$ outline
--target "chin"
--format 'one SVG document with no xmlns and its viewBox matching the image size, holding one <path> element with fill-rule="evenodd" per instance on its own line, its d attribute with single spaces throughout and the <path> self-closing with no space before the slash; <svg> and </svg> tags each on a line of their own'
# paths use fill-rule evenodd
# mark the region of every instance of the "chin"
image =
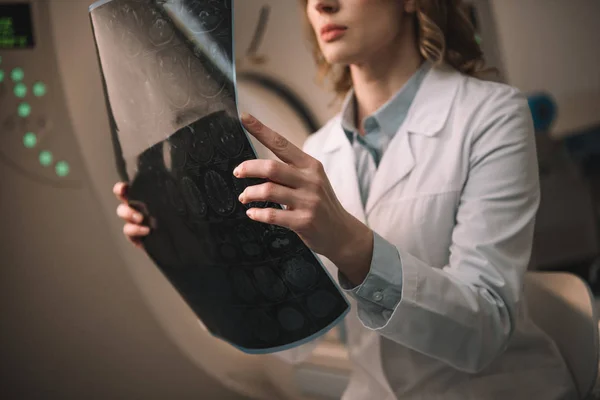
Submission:
<svg viewBox="0 0 600 400">
<path fill-rule="evenodd" d="M 349 49 L 344 49 L 340 48 L 336 49 L 328 48 L 330 49 L 322 49 L 326 61 L 330 64 L 335 65 L 349 65 L 357 62 L 359 58 L 355 51 L 349 51 Z"/>
</svg>

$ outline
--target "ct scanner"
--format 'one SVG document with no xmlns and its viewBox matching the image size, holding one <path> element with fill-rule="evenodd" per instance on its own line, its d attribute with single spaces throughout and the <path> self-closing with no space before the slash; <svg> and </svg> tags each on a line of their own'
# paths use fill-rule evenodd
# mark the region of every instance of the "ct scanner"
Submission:
<svg viewBox="0 0 600 400">
<path fill-rule="evenodd" d="M 0 195 L 1 249 L 3 264 L 1 270 L 3 324 L 0 349 L 4 361 L 0 387 L 4 398 L 35 398 L 43 393 L 53 398 L 177 398 L 236 399 L 245 397 L 266 399 L 309 398 L 309 383 L 320 386 L 308 364 L 293 367 L 272 356 L 249 356 L 210 336 L 146 256 L 123 239 L 111 187 L 117 180 L 105 107 L 86 1 L 43 0 L 31 1 L 0 0 L 0 34 L 10 14 L 15 34 L 22 35 L 27 11 L 31 13 L 32 41 L 27 49 L 0 49 L 2 79 L 0 85 L 0 174 L 3 188 Z M 302 33 L 302 23 L 295 2 L 275 0 L 237 0 L 235 7 L 235 33 L 240 109 L 248 111 L 301 146 L 305 138 L 335 112 L 332 95 L 314 83 L 315 70 Z M 325 375 L 328 390 L 339 396 L 344 387 L 343 379 L 336 380 L 336 370 L 347 371 L 343 346 L 326 340 L 311 362 L 329 365 L 332 372 Z M 259 21 L 267 16 L 265 6 L 269 6 L 268 21 L 260 46 L 252 42 Z M 273 156 L 260 145 L 254 143 L 262 156 Z"/>
<path fill-rule="evenodd" d="M 292 366 L 272 356 L 249 356 L 210 336 L 144 253 L 134 248 L 121 236 L 122 222 L 115 216 L 116 201 L 110 189 L 117 180 L 98 65 L 88 15 L 89 0 L 0 0 L 0 37 L 10 28 L 23 37 L 30 12 L 32 37 L 22 42 L 24 49 L 6 49 L 15 43 L 0 43 L 0 153 L 0 251 L 2 262 L 0 269 L 2 328 L 0 332 L 0 354 L 3 360 L 0 376 L 0 395 L 4 398 L 108 398 L 299 399 L 340 398 L 349 374 L 345 350 L 333 333 L 321 343 L 310 360 Z M 333 95 L 315 83 L 316 72 L 303 33 L 298 3 L 292 0 L 236 0 L 235 5 L 235 34 L 240 109 L 252 113 L 300 147 L 307 136 L 336 112 Z M 269 7 L 268 23 L 260 44 L 254 39 L 258 23 L 266 17 L 265 6 Z M 261 145 L 255 143 L 260 155 L 272 157 Z"/>
</svg>

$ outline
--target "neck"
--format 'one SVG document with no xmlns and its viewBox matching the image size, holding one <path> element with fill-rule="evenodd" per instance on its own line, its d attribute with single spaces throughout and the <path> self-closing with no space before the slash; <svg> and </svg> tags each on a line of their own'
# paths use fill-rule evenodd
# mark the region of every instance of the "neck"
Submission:
<svg viewBox="0 0 600 400">
<path fill-rule="evenodd" d="M 390 99 L 397 91 L 401 89 L 410 78 L 419 68 L 423 61 L 417 47 L 412 24 L 404 24 L 406 29 L 391 45 L 387 46 L 372 54 L 369 59 L 362 63 L 350 65 L 351 74 L 356 102 L 356 125 L 362 133 L 362 122 L 365 117 L 372 114 Z"/>
</svg>

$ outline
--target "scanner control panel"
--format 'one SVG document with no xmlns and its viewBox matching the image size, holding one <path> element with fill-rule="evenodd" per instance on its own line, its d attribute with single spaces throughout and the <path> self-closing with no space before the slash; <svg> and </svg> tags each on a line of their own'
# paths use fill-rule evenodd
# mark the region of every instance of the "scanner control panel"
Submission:
<svg viewBox="0 0 600 400">
<path fill-rule="evenodd" d="M 73 155 L 78 153 L 77 145 L 74 141 L 61 87 L 61 78 L 58 73 L 53 47 L 53 42 L 47 6 L 43 1 L 22 2 L 0 0 L 0 167 L 12 169 L 27 179 L 60 187 L 78 186 L 78 171 L 73 168 L 74 164 Z"/>
</svg>

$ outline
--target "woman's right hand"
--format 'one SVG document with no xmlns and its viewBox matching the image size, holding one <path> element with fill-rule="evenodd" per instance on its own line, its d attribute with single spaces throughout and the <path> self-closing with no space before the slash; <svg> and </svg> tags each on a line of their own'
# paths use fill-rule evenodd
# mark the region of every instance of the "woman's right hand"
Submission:
<svg viewBox="0 0 600 400">
<path fill-rule="evenodd" d="M 142 238 L 150 233 L 150 228 L 143 224 L 144 216 L 139 212 L 128 205 L 127 196 L 127 184 L 123 182 L 117 182 L 113 188 L 114 195 L 122 202 L 117 208 L 117 215 L 126 222 L 123 228 L 123 232 L 130 242 L 134 244 L 137 248 L 142 248 L 141 239 Z"/>
</svg>

